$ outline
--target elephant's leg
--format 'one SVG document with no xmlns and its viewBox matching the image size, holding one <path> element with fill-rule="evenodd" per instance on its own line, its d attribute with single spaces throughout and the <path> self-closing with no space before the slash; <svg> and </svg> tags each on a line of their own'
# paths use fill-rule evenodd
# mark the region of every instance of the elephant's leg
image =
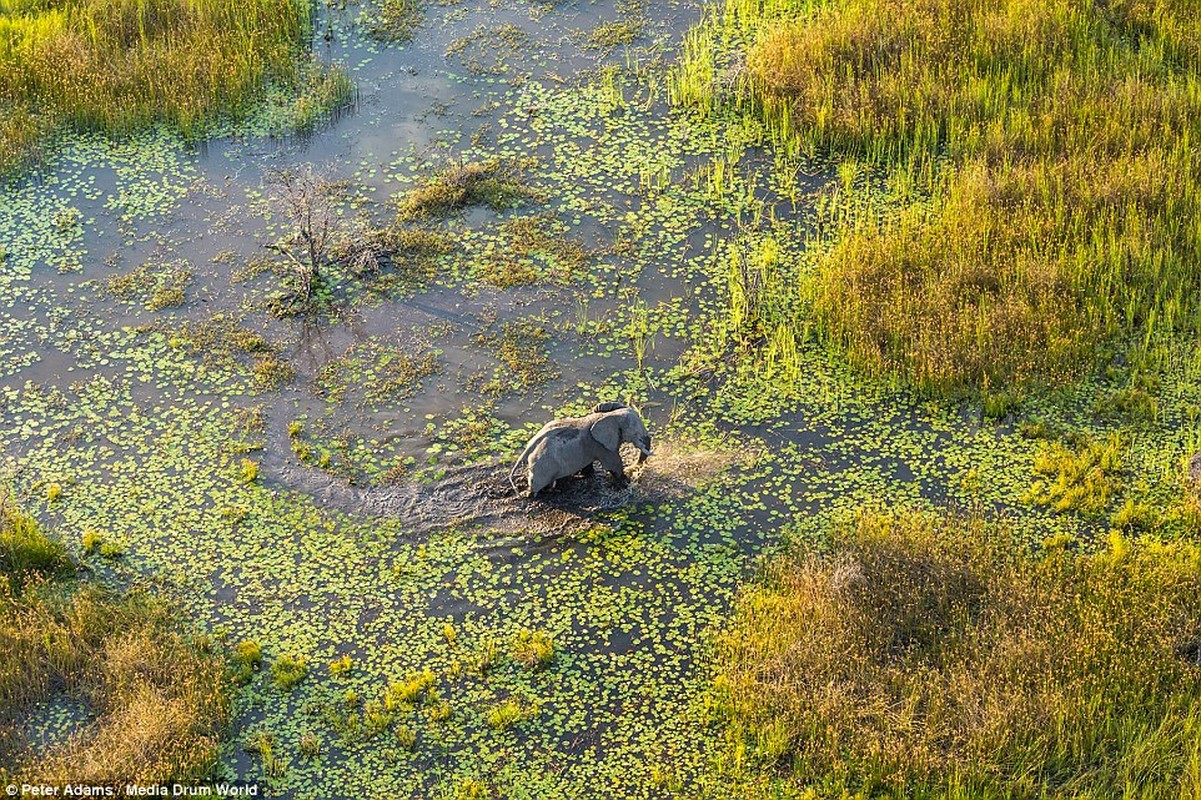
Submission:
<svg viewBox="0 0 1201 800">
<path fill-rule="evenodd" d="M 595 474 L 595 467 L 593 462 L 590 463 L 582 469 L 579 473 L 582 477 L 587 478 L 592 478 Z"/>
<path fill-rule="evenodd" d="M 626 479 L 624 472 L 624 464 L 621 457 L 618 453 L 610 451 L 604 451 L 598 459 L 606 470 L 611 473 L 615 480 L 619 483 L 624 483 Z"/>
</svg>

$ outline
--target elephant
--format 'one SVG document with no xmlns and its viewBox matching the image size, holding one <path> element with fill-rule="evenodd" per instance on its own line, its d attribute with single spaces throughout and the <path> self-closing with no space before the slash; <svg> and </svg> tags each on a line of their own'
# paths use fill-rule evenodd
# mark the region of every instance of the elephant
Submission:
<svg viewBox="0 0 1201 800">
<path fill-rule="evenodd" d="M 579 473 L 590 476 L 594 471 L 593 462 L 598 461 L 619 481 L 625 481 L 624 465 L 619 452 L 622 442 L 630 442 L 640 450 L 639 464 L 652 454 L 651 437 L 638 411 L 618 402 L 604 402 L 594 407 L 593 412 L 584 417 L 556 419 L 546 425 L 531 438 L 510 472 L 510 481 L 514 492 L 518 491 L 514 477 L 523 463 L 527 464 L 528 497 L 533 497 L 560 479 Z"/>
</svg>

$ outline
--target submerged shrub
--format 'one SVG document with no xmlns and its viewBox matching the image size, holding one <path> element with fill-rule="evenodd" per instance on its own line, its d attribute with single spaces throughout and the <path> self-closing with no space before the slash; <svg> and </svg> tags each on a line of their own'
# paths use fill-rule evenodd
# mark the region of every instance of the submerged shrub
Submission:
<svg viewBox="0 0 1201 800">
<path fill-rule="evenodd" d="M 996 524 L 935 514 L 864 512 L 834 530 L 829 553 L 799 551 L 780 557 L 739 601 L 731 624 L 720 640 L 715 709 L 726 723 L 725 767 L 740 771 L 766 795 L 777 796 L 783 788 L 821 787 L 823 796 L 966 797 L 1058 796 L 1067 785 L 1074 796 L 1119 797 L 1133 784 L 1145 796 L 1193 796 L 1200 788 L 1193 760 L 1201 730 L 1201 674 L 1195 662 L 1201 635 L 1201 551 L 1193 544 L 1134 543 L 1116 534 L 1101 552 L 1081 555 L 1059 545 L 1028 552 Z"/>
</svg>

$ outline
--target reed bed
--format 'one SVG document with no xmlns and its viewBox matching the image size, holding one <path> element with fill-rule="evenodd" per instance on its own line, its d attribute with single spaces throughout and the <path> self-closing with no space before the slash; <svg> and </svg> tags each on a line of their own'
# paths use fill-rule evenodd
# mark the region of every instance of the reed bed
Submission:
<svg viewBox="0 0 1201 800">
<path fill-rule="evenodd" d="M 299 90 L 305 79 L 304 67 L 311 26 L 311 5 L 300 0 L 183 0 L 0 0 L 0 168 L 9 168 L 28 157 L 53 132 L 64 127 L 122 133 L 161 120 L 171 124 L 187 135 L 199 135 L 218 115 L 245 116 L 273 83 Z"/>
<path fill-rule="evenodd" d="M 35 521 L 5 497 L 0 497 L 0 783 L 121 785 L 129 781 L 146 783 L 203 781 L 214 776 L 220 741 L 229 717 L 232 686 L 228 665 L 207 639 L 184 632 L 178 618 L 163 602 L 138 589 L 121 595 L 81 579 L 63 544 L 46 536 Z M 71 735 L 52 742 L 30 738 L 23 722 L 39 704 L 67 698 L 84 706 Z"/>
<path fill-rule="evenodd" d="M 809 280 L 790 287 L 818 333 L 870 373 L 900 375 L 934 391 L 1070 380 L 1091 369 L 1112 343 L 1133 343 L 1136 350 L 1160 335 L 1197 331 L 1201 313 L 1201 151 L 1201 3 L 1070 0 L 836 0 L 832 2 L 731 0 L 688 39 L 684 61 L 671 82 L 675 100 L 701 108 L 734 107 L 763 121 L 780 147 L 795 152 L 864 164 L 877 181 L 860 181 L 854 192 L 883 191 L 885 202 L 853 202 L 818 249 Z"/>
<path fill-rule="evenodd" d="M 1201 670 L 1196 666 L 1201 619 L 1195 598 L 1201 587 L 1200 553 L 1194 544 L 1133 543 L 1116 534 L 1097 554 L 1075 553 L 1052 540 L 1037 554 L 1017 545 L 1001 525 L 943 514 L 865 510 L 835 526 L 829 551 L 798 550 L 774 561 L 738 604 L 728 633 L 720 641 L 715 711 L 727 722 L 722 762 L 734 775 L 744 774 L 742 797 L 1038 798 L 1195 797 L 1201 790 Z"/>
</svg>

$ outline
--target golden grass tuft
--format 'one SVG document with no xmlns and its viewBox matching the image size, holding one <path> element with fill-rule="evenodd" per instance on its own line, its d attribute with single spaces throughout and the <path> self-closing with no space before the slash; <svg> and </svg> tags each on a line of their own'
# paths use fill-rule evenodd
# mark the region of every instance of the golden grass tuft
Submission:
<svg viewBox="0 0 1201 800">
<path fill-rule="evenodd" d="M 298 0 L 73 0 L 49 4 L 34 0 L 0 0 L 0 110 L 0 172 L 23 163 L 50 132 L 63 127 L 123 132 L 162 120 L 193 136 L 220 114 L 244 115 L 272 83 L 299 91 L 311 78 L 300 55 L 306 50 L 311 23 L 311 6 Z"/>
<path fill-rule="evenodd" d="M 205 641 L 184 632 L 174 614 L 161 602 L 140 591 L 121 595 L 77 582 L 64 553 L 48 560 L 39 555 L 56 548 L 31 520 L 11 511 L 0 522 L 0 541 L 11 541 L 14 527 L 23 528 L 20 547 L 23 557 L 0 561 L 0 765 L 0 778 L 30 782 L 116 785 L 124 781 L 156 782 L 201 780 L 210 776 L 216 764 L 219 740 L 229 715 L 229 674 L 224 662 Z M 36 747 L 22 739 L 19 722 L 31 705 L 65 693 L 83 702 L 90 718 L 67 740 Z"/>
<path fill-rule="evenodd" d="M 1037 553 L 1027 552 L 998 525 L 946 515 L 865 511 L 834 531 L 830 552 L 799 551 L 778 559 L 740 600 L 728 630 L 720 639 L 716 710 L 727 723 L 723 764 L 754 786 L 746 796 L 776 796 L 815 787 L 824 796 L 920 797 L 1120 797 L 1133 785 L 1143 797 L 1193 797 L 1201 790 L 1201 610 L 1195 600 L 1201 587 L 1201 549 L 1192 544 L 1135 543 L 1113 533 L 1108 550 L 1078 555 L 1056 541 Z"/>
</svg>

